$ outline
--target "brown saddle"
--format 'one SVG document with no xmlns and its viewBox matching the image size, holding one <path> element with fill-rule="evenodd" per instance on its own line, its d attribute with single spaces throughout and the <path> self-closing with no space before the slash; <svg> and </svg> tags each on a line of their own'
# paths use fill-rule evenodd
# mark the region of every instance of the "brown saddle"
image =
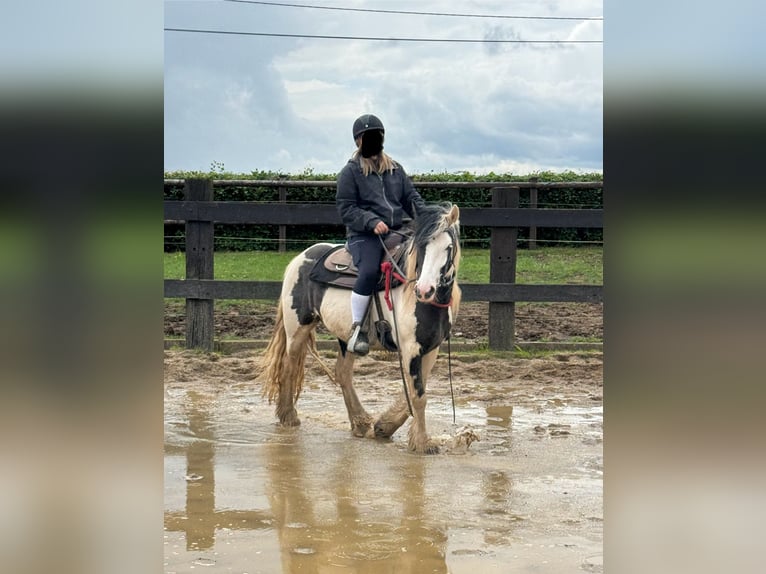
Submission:
<svg viewBox="0 0 766 574">
<path fill-rule="evenodd" d="M 347 250 L 346 245 L 338 245 L 329 251 L 316 262 L 310 273 L 309 278 L 314 281 L 345 288 L 353 288 L 358 274 L 358 269 L 353 263 L 352 254 Z M 392 260 L 401 266 L 403 261 L 407 237 L 399 233 L 389 233 L 384 240 L 384 244 L 390 256 L 385 255 L 383 261 Z M 382 276 L 377 286 L 377 291 L 385 288 L 385 280 Z M 398 284 L 394 278 L 392 286 Z"/>
</svg>

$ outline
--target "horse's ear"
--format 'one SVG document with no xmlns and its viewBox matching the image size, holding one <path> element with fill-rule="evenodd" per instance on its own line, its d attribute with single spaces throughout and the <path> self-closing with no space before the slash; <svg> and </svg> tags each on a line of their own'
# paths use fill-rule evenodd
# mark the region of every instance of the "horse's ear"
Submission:
<svg viewBox="0 0 766 574">
<path fill-rule="evenodd" d="M 459 209 L 457 205 L 452 205 L 452 206 L 447 216 L 450 225 L 453 225 L 458 221 L 459 217 Z"/>
</svg>

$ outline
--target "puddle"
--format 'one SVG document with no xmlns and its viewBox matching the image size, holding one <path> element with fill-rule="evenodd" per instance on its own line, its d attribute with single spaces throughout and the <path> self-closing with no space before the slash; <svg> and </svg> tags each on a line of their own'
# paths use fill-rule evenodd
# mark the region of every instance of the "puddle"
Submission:
<svg viewBox="0 0 766 574">
<path fill-rule="evenodd" d="M 504 404 L 459 399 L 455 424 L 449 397 L 433 397 L 427 408 L 430 435 L 453 435 L 458 428 L 469 427 L 481 438 L 459 454 L 415 455 L 406 450 L 406 425 L 389 441 L 352 438 L 340 392 L 329 384 L 309 380 L 298 406 L 303 425 L 285 430 L 274 425 L 273 408 L 261 400 L 257 387 L 188 382 L 165 385 L 165 573 L 210 571 L 259 573 L 336 572 L 386 573 L 390 572 L 489 573 L 514 571 L 555 572 L 602 572 L 602 405 L 562 395 L 509 397 Z M 359 385 L 360 396 L 372 412 L 389 403 L 385 385 L 365 389 Z M 501 383 L 495 383 L 494 397 L 501 396 Z"/>
</svg>

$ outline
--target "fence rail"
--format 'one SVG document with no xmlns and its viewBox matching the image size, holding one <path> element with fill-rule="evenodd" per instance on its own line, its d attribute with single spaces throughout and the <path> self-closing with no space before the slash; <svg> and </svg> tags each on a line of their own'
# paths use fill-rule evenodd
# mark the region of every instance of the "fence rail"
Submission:
<svg viewBox="0 0 766 574">
<path fill-rule="evenodd" d="M 182 280 L 165 279 L 164 284 L 164 297 L 186 299 L 186 347 L 213 350 L 213 304 L 215 299 L 278 299 L 282 283 L 273 281 L 225 281 L 213 279 L 213 232 L 215 223 L 291 225 L 342 224 L 334 205 L 213 201 L 213 186 L 294 187 L 335 187 L 335 181 L 242 180 L 166 179 L 165 185 L 185 185 L 185 201 L 164 201 L 164 222 L 186 221 L 186 278 Z M 601 182 L 499 182 L 413 182 L 417 187 L 492 189 L 492 208 L 461 208 L 461 226 L 492 227 L 490 250 L 490 284 L 461 283 L 464 301 L 489 301 L 489 345 L 491 349 L 508 350 L 514 347 L 515 302 L 601 302 L 603 298 L 603 285 L 524 285 L 515 283 L 518 227 L 558 227 L 603 228 L 603 209 L 557 209 L 519 208 L 519 189 L 526 188 L 532 190 L 560 188 L 601 189 Z"/>
<path fill-rule="evenodd" d="M 602 302 L 602 287 L 598 285 L 574 285 L 540 284 L 530 285 L 510 283 L 493 283 L 489 284 L 460 283 L 463 301 L 506 302 Z M 164 293 L 167 298 L 218 299 L 278 299 L 282 283 L 277 281 L 226 280 L 166 279 L 164 283 Z"/>
<path fill-rule="evenodd" d="M 210 221 L 215 223 L 238 224 L 312 225 L 331 224 L 341 225 L 341 221 L 334 205 L 264 203 L 229 201 L 166 201 L 164 205 L 165 221 Z M 597 228 L 602 226 L 603 210 L 599 209 L 472 208 L 460 208 L 461 226 L 510 227 L 584 227 Z"/>
</svg>

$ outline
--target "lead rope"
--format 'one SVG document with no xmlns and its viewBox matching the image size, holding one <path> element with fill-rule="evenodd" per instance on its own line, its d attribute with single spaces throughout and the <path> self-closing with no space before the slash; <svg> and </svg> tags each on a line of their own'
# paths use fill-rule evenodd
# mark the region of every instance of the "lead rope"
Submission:
<svg viewBox="0 0 766 574">
<path fill-rule="evenodd" d="M 394 295 L 389 292 L 390 288 L 390 279 L 392 272 L 392 265 L 388 265 L 386 270 L 384 267 L 387 262 L 384 262 L 381 266 L 381 270 L 386 274 L 386 302 L 393 315 L 394 326 L 396 334 L 396 340 L 397 352 L 404 392 L 410 416 L 414 416 L 412 405 L 404 371 L 403 364 L 401 346 L 399 336 L 399 329 L 396 315 L 395 306 L 389 297 Z M 393 265 L 401 274 L 400 280 L 405 286 L 407 282 L 405 278 L 385 244 L 381 235 L 377 235 L 384 251 Z"/>
<path fill-rule="evenodd" d="M 451 336 L 447 336 L 448 356 L 448 376 L 449 380 L 452 403 L 453 420 L 453 424 L 456 424 L 456 413 L 454 393 L 452 380 L 451 359 Z"/>
<path fill-rule="evenodd" d="M 395 305 L 392 305 L 391 309 L 393 314 L 394 326 L 396 333 L 396 338 L 397 352 L 404 391 L 409 411 L 410 416 L 414 416 L 413 410 L 403 367 L 402 353 L 400 341 L 398 323 L 396 315 Z"/>
<path fill-rule="evenodd" d="M 403 283 L 407 283 L 411 281 L 406 277 L 405 272 L 401 269 L 388 249 L 381 235 L 377 235 L 378 238 L 382 246 L 383 250 L 387 256 L 393 268 L 399 275 L 397 279 Z M 398 231 L 393 230 L 389 230 L 390 233 L 395 233 L 403 237 L 408 238 L 409 236 L 405 234 Z"/>
</svg>

